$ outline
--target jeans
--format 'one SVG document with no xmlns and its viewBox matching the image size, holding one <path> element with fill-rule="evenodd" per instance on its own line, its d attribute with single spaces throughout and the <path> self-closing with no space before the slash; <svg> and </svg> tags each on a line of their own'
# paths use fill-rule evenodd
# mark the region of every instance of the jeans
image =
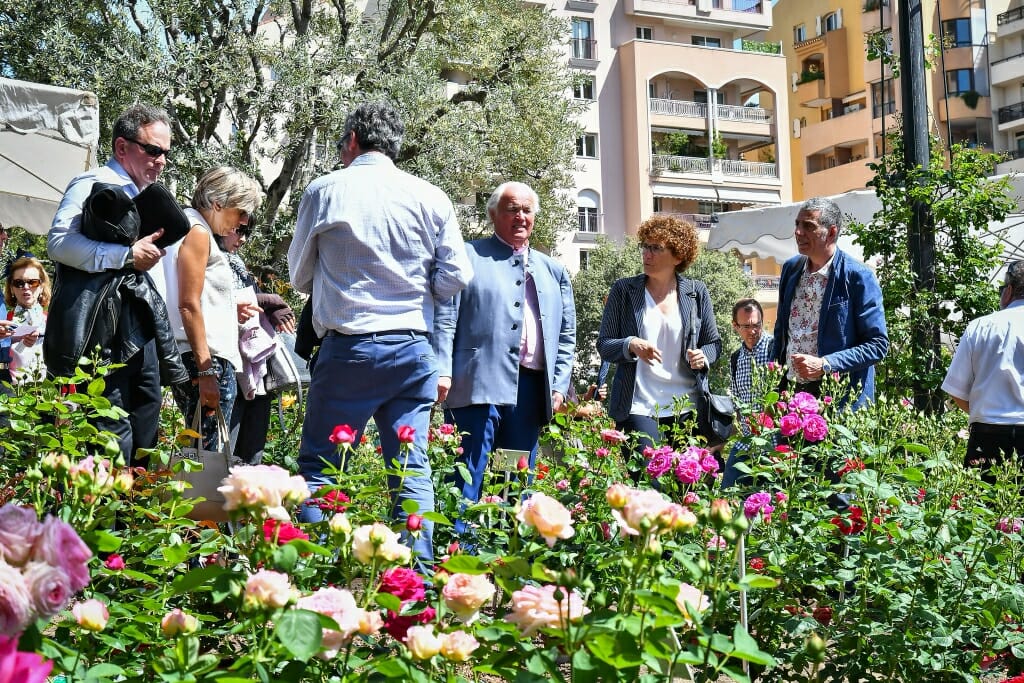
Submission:
<svg viewBox="0 0 1024 683">
<path fill-rule="evenodd" d="M 114 405 L 123 409 L 128 413 L 127 417 L 116 419 L 101 417 L 94 420 L 94 426 L 101 431 L 109 431 L 117 437 L 125 465 L 144 465 L 144 461 L 139 462 L 135 455 L 137 448 L 150 449 L 156 446 L 162 400 L 159 366 L 155 341 L 151 340 L 124 363 L 124 366 L 106 375 L 104 395 Z"/>
<path fill-rule="evenodd" d="M 463 455 L 458 460 L 467 466 L 471 479 L 465 482 L 456 468 L 452 479 L 461 492 L 461 499 L 476 502 L 481 498 L 483 484 L 491 453 L 498 448 L 529 451 L 529 466 L 532 471 L 536 461 L 540 429 L 547 422 L 545 393 L 547 385 L 544 371 L 533 371 L 520 368 L 516 405 L 473 405 L 446 410 L 446 419 L 456 425 L 458 431 L 467 433 L 462 440 Z M 455 525 L 455 532 L 461 535 L 467 531 L 467 523 L 459 518 Z"/>
<path fill-rule="evenodd" d="M 237 385 L 234 367 L 227 361 L 218 357 L 212 357 L 212 367 L 218 371 L 217 377 L 220 395 L 220 408 L 226 421 L 230 418 L 237 393 Z M 173 396 L 184 417 L 186 426 L 191 427 L 196 409 L 200 401 L 200 394 L 198 384 L 176 384 L 172 389 Z M 200 432 L 203 436 L 203 449 L 215 451 L 220 450 L 221 446 L 216 411 L 203 411 Z M 182 360 L 190 375 L 194 376 L 197 370 L 193 352 L 182 353 Z"/>
<path fill-rule="evenodd" d="M 347 424 L 357 432 L 357 443 L 371 416 L 375 421 L 379 432 L 383 456 L 390 469 L 406 469 L 405 477 L 389 476 L 388 485 L 392 492 L 392 516 L 403 521 L 407 516 L 402 507 L 403 500 L 414 500 L 418 505 L 418 514 L 434 511 L 434 493 L 427 451 L 430 411 L 436 399 L 438 378 L 435 355 L 425 334 L 407 331 L 352 335 L 330 334 L 324 339 L 312 372 L 298 460 L 300 472 L 313 490 L 337 483 L 323 471 L 323 460 L 340 467 L 340 457 L 329 438 L 335 426 Z M 432 523 L 425 519 L 418 536 L 411 545 L 421 564 L 433 562 Z M 315 506 L 303 505 L 299 516 L 302 521 L 315 522 L 323 519 L 323 512 Z M 403 451 L 397 435 L 400 426 L 414 427 L 414 442 Z"/>
</svg>

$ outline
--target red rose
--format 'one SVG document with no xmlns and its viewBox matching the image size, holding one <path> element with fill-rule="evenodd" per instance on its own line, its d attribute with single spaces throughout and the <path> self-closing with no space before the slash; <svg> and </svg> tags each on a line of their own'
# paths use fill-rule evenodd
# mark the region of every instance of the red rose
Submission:
<svg viewBox="0 0 1024 683">
<path fill-rule="evenodd" d="M 395 639 L 401 641 L 406 637 L 407 632 L 410 627 L 419 624 L 426 624 L 431 622 L 435 619 L 436 611 L 433 607 L 426 607 L 423 611 L 418 614 L 412 615 L 400 615 L 389 610 L 384 623 L 384 630 Z"/>
<path fill-rule="evenodd" d="M 529 466 L 528 460 L 525 456 L 521 456 L 517 462 L 517 470 L 521 472 L 528 470 Z"/>
<path fill-rule="evenodd" d="M 356 438 L 356 432 L 348 425 L 338 425 L 333 430 L 329 438 L 330 442 L 336 445 L 346 444 L 350 445 L 354 443 Z"/>
<path fill-rule="evenodd" d="M 830 623 L 833 616 L 833 608 L 826 606 L 819 606 L 814 609 L 812 613 L 813 618 L 823 626 L 827 627 Z"/>
<path fill-rule="evenodd" d="M 425 591 L 423 579 L 418 573 L 411 569 L 400 567 L 393 567 L 382 573 L 379 591 L 394 595 L 404 602 L 422 600 L 425 595 Z"/>
<path fill-rule="evenodd" d="M 549 466 L 538 462 L 536 466 L 538 480 L 543 480 L 549 471 L 550 470 Z"/>
<path fill-rule="evenodd" d="M 314 506 L 326 512 L 343 512 L 347 510 L 350 499 L 345 493 L 336 489 L 328 492 L 324 496 L 312 499 L 306 502 L 306 505 Z"/>
<path fill-rule="evenodd" d="M 397 434 L 398 438 L 401 443 L 412 444 L 414 441 L 416 429 L 408 425 L 403 425 L 398 427 Z"/>
<path fill-rule="evenodd" d="M 830 520 L 838 529 L 843 535 L 855 535 L 860 533 L 866 528 L 867 524 L 864 518 L 863 510 L 857 506 L 850 506 L 849 511 L 849 517 L 835 516 Z"/>
<path fill-rule="evenodd" d="M 766 567 L 765 562 L 762 558 L 758 557 L 754 557 L 749 560 L 748 565 L 751 570 L 758 572 L 762 571 Z"/>
<path fill-rule="evenodd" d="M 278 545 L 283 545 L 294 539 L 309 540 L 309 536 L 293 525 L 292 524 L 271 519 L 267 519 L 264 523 L 263 528 L 264 537 L 267 542 L 273 542 L 276 535 Z"/>
</svg>

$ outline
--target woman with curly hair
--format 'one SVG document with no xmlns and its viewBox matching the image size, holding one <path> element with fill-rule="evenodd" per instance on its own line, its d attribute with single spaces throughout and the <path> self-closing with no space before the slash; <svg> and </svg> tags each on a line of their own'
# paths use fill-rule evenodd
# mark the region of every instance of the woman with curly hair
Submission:
<svg viewBox="0 0 1024 683">
<path fill-rule="evenodd" d="M 27 334 L 12 337 L 11 352 L 9 367 L 11 378 L 16 383 L 42 380 L 46 375 L 46 367 L 43 360 L 43 345 L 38 341 L 44 334 L 46 318 L 45 309 L 50 302 L 51 292 L 50 279 L 41 262 L 27 254 L 17 258 L 11 266 L 6 279 L 4 297 L 8 312 L 7 319 L 21 326 L 30 326 L 34 329 Z"/>
<path fill-rule="evenodd" d="M 620 430 L 641 435 L 633 453 L 640 453 L 645 446 L 664 441 L 662 432 L 689 421 L 698 385 L 694 371 L 706 370 L 720 355 L 722 346 L 709 294 L 703 282 L 687 278 L 682 275 L 697 257 L 699 246 L 698 233 L 692 224 L 671 216 L 654 216 L 640 225 L 638 232 L 644 273 L 614 282 L 605 305 L 597 346 L 601 359 L 618 364 L 612 385 L 609 413 Z M 692 311 L 696 306 L 697 344 L 690 349 Z M 691 408 L 680 414 L 676 413 L 677 398 L 691 398 Z"/>
</svg>

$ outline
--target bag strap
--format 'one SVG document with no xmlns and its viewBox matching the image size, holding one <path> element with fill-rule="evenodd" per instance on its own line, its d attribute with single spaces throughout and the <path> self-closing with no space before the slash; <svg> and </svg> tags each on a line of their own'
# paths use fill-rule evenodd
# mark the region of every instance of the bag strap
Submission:
<svg viewBox="0 0 1024 683">
<path fill-rule="evenodd" d="M 218 434 L 223 448 L 229 448 L 230 440 L 230 433 L 223 413 L 219 402 L 216 411 Z M 195 440 L 197 449 L 202 447 L 202 423 L 203 407 L 201 401 L 197 405 L 194 414 L 191 427 L 192 430 L 199 435 Z"/>
<path fill-rule="evenodd" d="M 688 348 L 698 349 L 699 330 L 699 322 L 696 310 L 698 301 L 696 291 L 695 282 L 691 281 L 691 291 L 688 296 L 691 298 L 690 321 L 690 330 L 689 335 L 692 341 Z M 697 385 L 700 390 L 704 392 L 709 392 L 709 386 L 706 367 L 705 369 L 695 370 L 691 369 L 697 380 Z"/>
</svg>

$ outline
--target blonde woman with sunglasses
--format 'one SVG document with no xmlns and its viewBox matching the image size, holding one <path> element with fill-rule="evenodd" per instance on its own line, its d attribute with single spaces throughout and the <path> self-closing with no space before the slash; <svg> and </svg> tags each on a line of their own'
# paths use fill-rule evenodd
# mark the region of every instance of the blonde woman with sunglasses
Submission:
<svg viewBox="0 0 1024 683">
<path fill-rule="evenodd" d="M 21 256 L 10 266 L 5 285 L 5 299 L 8 320 L 18 325 L 12 338 L 9 369 L 13 382 L 39 381 L 46 376 L 41 339 L 45 332 L 46 316 L 45 308 L 49 305 L 51 293 L 50 279 L 41 262 L 31 256 Z"/>
</svg>

